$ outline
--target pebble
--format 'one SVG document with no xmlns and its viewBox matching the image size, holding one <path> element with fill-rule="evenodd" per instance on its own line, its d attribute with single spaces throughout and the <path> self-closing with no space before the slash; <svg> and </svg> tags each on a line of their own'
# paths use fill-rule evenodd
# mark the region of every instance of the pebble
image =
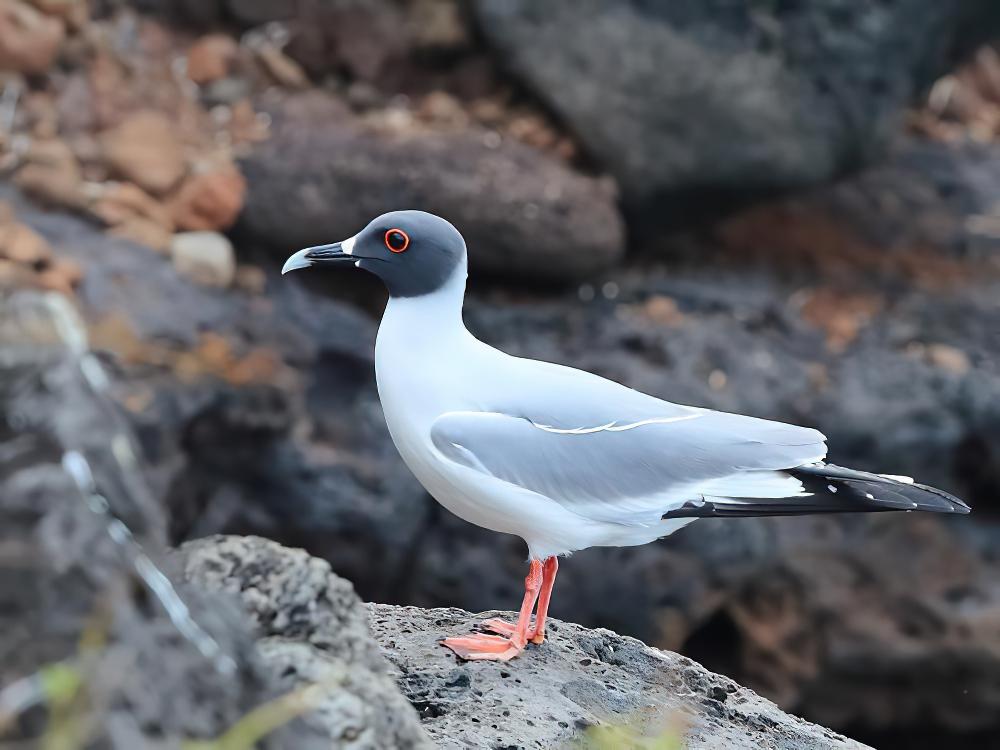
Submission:
<svg viewBox="0 0 1000 750">
<path fill-rule="evenodd" d="M 177 233 L 173 236 L 170 246 L 170 252 L 173 264 L 177 272 L 198 284 L 217 287 L 229 287 L 234 280 L 236 269 L 235 256 L 232 244 L 225 236 L 216 232 L 203 231 Z"/>
</svg>

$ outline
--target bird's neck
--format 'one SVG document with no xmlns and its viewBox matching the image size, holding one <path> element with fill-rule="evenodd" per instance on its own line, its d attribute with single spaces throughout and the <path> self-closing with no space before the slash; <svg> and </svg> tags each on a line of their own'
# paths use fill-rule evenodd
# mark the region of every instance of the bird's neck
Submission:
<svg viewBox="0 0 1000 750">
<path fill-rule="evenodd" d="M 463 263 L 444 284 L 432 293 L 413 297 L 390 297 L 380 325 L 377 346 L 405 347 L 414 352 L 422 350 L 427 351 L 441 348 L 469 335 L 464 325 L 462 316 L 467 274 Z"/>
</svg>

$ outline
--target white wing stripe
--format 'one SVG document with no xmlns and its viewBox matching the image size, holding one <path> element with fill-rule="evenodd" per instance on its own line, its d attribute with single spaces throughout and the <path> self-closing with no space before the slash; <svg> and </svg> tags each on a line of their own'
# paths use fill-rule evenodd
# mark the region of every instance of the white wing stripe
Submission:
<svg viewBox="0 0 1000 750">
<path fill-rule="evenodd" d="M 597 427 L 564 429 L 534 422 L 530 422 L 532 425 L 547 432 L 558 434 L 575 434 L 579 435 L 590 434 L 603 431 L 614 432 L 620 432 L 651 424 L 666 424 L 700 418 L 701 414 L 696 413 L 674 417 L 652 418 L 632 423 L 620 425 L 615 421 Z"/>
</svg>

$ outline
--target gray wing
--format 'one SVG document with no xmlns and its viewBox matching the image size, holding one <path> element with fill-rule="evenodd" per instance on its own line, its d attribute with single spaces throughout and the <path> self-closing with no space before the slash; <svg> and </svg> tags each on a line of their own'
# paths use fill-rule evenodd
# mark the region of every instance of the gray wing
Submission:
<svg viewBox="0 0 1000 750">
<path fill-rule="evenodd" d="M 803 493 L 801 482 L 780 471 L 823 459 L 826 452 L 823 435 L 815 430 L 750 417 L 679 406 L 655 399 L 590 375 L 584 380 L 533 398 L 532 406 L 488 411 L 449 412 L 436 419 L 432 427 L 432 442 L 448 460 L 551 499 L 586 517 L 623 524 L 647 525 L 658 522 L 662 515 L 700 497 L 786 497 Z M 613 418 L 618 402 L 622 418 Z M 557 376 L 566 378 L 562 367 Z"/>
</svg>

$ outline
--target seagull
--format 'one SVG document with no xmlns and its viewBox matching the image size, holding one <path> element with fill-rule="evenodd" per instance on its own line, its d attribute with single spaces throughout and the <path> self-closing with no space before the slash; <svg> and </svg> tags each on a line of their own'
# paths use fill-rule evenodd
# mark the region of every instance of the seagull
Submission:
<svg viewBox="0 0 1000 750">
<path fill-rule="evenodd" d="M 522 652 L 528 643 L 542 644 L 559 557 L 590 547 L 642 545 L 664 537 L 700 518 L 890 511 L 970 512 L 969 506 L 952 495 L 901 476 L 857 471 L 825 463 L 826 438 L 815 429 L 664 401 L 587 372 L 553 363 L 511 356 L 475 338 L 464 326 L 462 314 L 467 276 L 467 252 L 464 238 L 451 223 L 432 214 L 407 209 L 378 216 L 351 239 L 300 250 L 287 259 L 281 272 L 348 262 L 381 278 L 390 293 L 374 345 L 377 388 L 391 438 L 408 468 L 439 503 L 467 522 L 524 539 L 530 556 L 524 596 L 516 623 L 494 618 L 481 623 L 482 631 L 441 641 L 462 659 L 509 660 Z"/>
</svg>

